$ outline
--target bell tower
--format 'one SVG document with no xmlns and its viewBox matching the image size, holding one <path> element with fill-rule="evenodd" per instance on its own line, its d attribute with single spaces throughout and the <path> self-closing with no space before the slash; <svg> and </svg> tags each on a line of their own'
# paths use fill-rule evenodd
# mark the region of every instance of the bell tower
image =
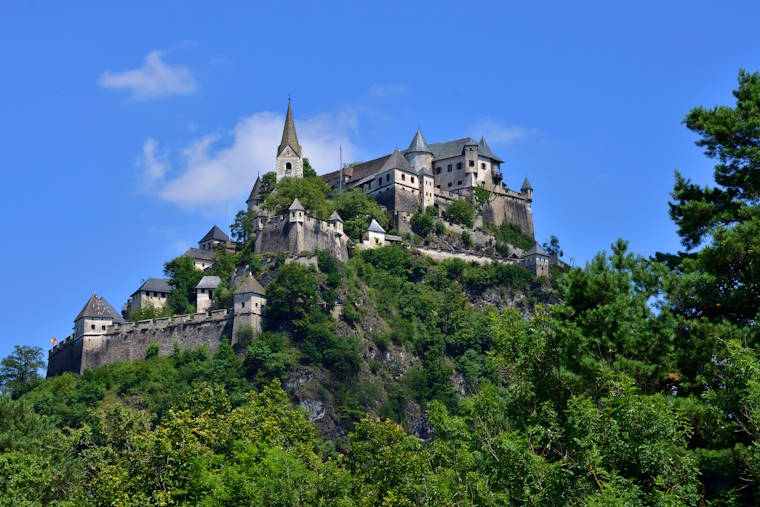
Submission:
<svg viewBox="0 0 760 507">
<path fill-rule="evenodd" d="M 276 165 L 276 181 L 278 182 L 284 177 L 288 177 L 303 178 L 303 161 L 302 150 L 297 138 L 296 131 L 293 119 L 290 98 L 289 98 L 285 123 L 281 142 L 277 150 Z"/>
</svg>

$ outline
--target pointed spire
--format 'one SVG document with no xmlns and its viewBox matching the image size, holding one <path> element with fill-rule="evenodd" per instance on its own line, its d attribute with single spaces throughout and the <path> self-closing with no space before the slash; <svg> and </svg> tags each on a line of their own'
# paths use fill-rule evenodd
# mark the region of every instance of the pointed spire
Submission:
<svg viewBox="0 0 760 507">
<path fill-rule="evenodd" d="M 531 190 L 532 191 L 533 189 L 527 177 L 525 177 L 524 181 L 521 188 L 521 191 Z"/>
<path fill-rule="evenodd" d="M 289 145 L 300 158 L 302 155 L 301 147 L 298 141 L 295 126 L 292 114 L 291 102 L 289 97 L 288 106 L 281 142 L 278 148 L 277 155 L 279 156 Z"/>
<path fill-rule="evenodd" d="M 338 215 L 337 211 L 333 211 L 331 215 L 329 216 L 328 221 L 329 222 L 333 222 L 338 221 L 342 223 L 343 223 L 343 221 L 339 214 Z"/>
<path fill-rule="evenodd" d="M 433 153 L 424 138 L 420 129 L 418 129 L 407 151 L 408 152 L 416 152 Z"/>
<path fill-rule="evenodd" d="M 305 210 L 304 206 L 300 202 L 297 197 L 296 197 L 290 207 L 289 206 L 289 211 L 301 211 Z"/>
</svg>

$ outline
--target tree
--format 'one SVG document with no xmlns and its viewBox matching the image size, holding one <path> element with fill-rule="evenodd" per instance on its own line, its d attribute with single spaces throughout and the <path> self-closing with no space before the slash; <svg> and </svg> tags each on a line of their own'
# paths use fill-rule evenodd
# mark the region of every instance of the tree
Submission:
<svg viewBox="0 0 760 507">
<path fill-rule="evenodd" d="M 203 276 L 203 272 L 196 268 L 193 261 L 190 257 L 180 256 L 166 263 L 164 267 L 164 273 L 169 279 L 169 283 L 172 289 L 167 299 L 167 304 L 171 309 L 174 314 L 194 313 L 195 309 L 195 289 L 200 280 Z"/>
<path fill-rule="evenodd" d="M 473 206 L 469 201 L 463 200 L 456 200 L 448 206 L 448 207 L 443 213 L 443 217 L 450 222 L 466 226 L 467 227 L 472 227 L 474 222 L 474 213 L 475 211 Z"/>
<path fill-rule="evenodd" d="M 433 219 L 430 215 L 426 213 L 417 212 L 411 217 L 410 224 L 413 232 L 414 232 L 420 236 L 425 237 L 427 236 L 432 228 L 433 224 Z"/>
<path fill-rule="evenodd" d="M 236 243 L 241 246 L 245 244 L 253 235 L 255 217 L 251 210 L 245 209 L 237 212 L 234 223 L 230 225 L 230 230 L 233 238 Z"/>
<path fill-rule="evenodd" d="M 367 229 L 372 219 L 376 219 L 382 227 L 387 228 L 389 222 L 385 209 L 381 206 L 372 198 L 359 188 L 355 188 L 348 191 L 339 192 L 335 199 L 335 209 L 344 221 L 344 231 L 348 237 L 355 241 L 359 241 L 362 235 Z"/>
<path fill-rule="evenodd" d="M 694 108 L 683 120 L 687 127 L 700 136 L 696 143 L 709 157 L 717 160 L 714 176 L 716 186 L 703 188 L 694 184 L 677 172 L 669 213 L 676 224 L 683 244 L 689 252 L 668 260 L 690 277 L 683 277 L 672 285 L 671 296 L 675 305 L 683 315 L 716 319 L 727 319 L 742 325 L 754 324 L 760 303 L 760 174 L 760 73 L 751 73 L 741 70 L 738 77 L 738 87 L 734 92 L 736 107 L 720 106 L 709 109 L 701 107 Z"/>
<path fill-rule="evenodd" d="M 486 188 L 484 184 L 482 184 L 475 187 L 474 188 L 475 206 L 478 213 L 482 212 L 483 208 L 489 205 L 494 196 L 494 193 Z"/>
<path fill-rule="evenodd" d="M 560 246 L 559 240 L 556 236 L 552 235 L 550 237 L 550 241 L 543 244 L 544 250 L 550 255 L 558 257 L 563 257 L 563 252 Z"/>
<path fill-rule="evenodd" d="M 24 346 L 15 345 L 12 353 L 0 361 L 0 390 L 11 395 L 13 398 L 17 398 L 34 388 L 42 379 L 37 370 L 43 367 L 45 363 L 42 358 L 42 349 L 38 347 Z"/>
<path fill-rule="evenodd" d="M 327 219 L 333 208 L 327 197 L 329 190 L 327 183 L 319 176 L 314 175 L 301 178 L 287 177 L 283 178 L 277 183 L 275 188 L 264 201 L 264 208 L 271 210 L 276 214 L 281 215 L 286 214 L 294 199 L 298 198 L 305 208 L 314 216 L 321 219 Z"/>
</svg>

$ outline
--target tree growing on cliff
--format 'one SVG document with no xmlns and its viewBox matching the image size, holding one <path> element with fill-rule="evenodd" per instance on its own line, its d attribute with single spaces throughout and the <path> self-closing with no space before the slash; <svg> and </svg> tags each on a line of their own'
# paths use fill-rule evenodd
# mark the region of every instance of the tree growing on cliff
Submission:
<svg viewBox="0 0 760 507">
<path fill-rule="evenodd" d="M 15 345 L 12 353 L 0 361 L 0 390 L 4 393 L 10 394 L 13 398 L 17 398 L 35 387 L 41 380 L 38 369 L 44 367 L 45 363 L 42 358 L 42 349 L 38 347 L 34 347 L 21 345 Z"/>
<path fill-rule="evenodd" d="M 465 200 L 458 200 L 451 203 L 443 213 L 443 217 L 450 222 L 468 227 L 472 227 L 474 223 L 474 218 L 475 210 L 472 204 Z"/>
<path fill-rule="evenodd" d="M 203 272 L 196 268 L 193 261 L 190 257 L 180 256 L 166 263 L 164 269 L 164 273 L 169 279 L 169 283 L 172 289 L 167 299 L 167 304 L 174 314 L 194 313 L 195 309 L 195 289 L 200 280 L 203 276 Z"/>
</svg>

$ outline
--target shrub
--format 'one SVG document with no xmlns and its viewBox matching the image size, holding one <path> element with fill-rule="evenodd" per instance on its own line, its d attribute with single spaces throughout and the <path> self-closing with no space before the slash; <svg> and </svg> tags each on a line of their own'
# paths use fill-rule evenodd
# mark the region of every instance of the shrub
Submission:
<svg viewBox="0 0 760 507">
<path fill-rule="evenodd" d="M 160 346 L 158 343 L 152 342 L 154 343 L 149 343 L 146 350 L 146 359 L 152 358 L 158 356 L 160 350 Z"/>
<path fill-rule="evenodd" d="M 473 206 L 469 201 L 463 200 L 457 200 L 452 203 L 443 213 L 444 218 L 450 222 L 462 225 L 468 227 L 472 227 L 474 223 L 474 215 L 475 211 Z"/>
<path fill-rule="evenodd" d="M 442 221 L 438 221 L 436 222 L 435 223 L 435 231 L 437 235 L 441 236 L 445 235 L 447 231 L 445 226 Z"/>
<path fill-rule="evenodd" d="M 417 234 L 422 237 L 426 237 L 429 233 L 432 228 L 433 224 L 433 219 L 427 212 L 423 214 L 424 213 L 416 212 L 412 217 L 410 222 L 412 230 Z"/>
<path fill-rule="evenodd" d="M 462 242 L 466 247 L 470 247 L 472 244 L 471 236 L 470 236 L 469 232 L 465 231 L 463 231 L 461 235 Z"/>
</svg>

